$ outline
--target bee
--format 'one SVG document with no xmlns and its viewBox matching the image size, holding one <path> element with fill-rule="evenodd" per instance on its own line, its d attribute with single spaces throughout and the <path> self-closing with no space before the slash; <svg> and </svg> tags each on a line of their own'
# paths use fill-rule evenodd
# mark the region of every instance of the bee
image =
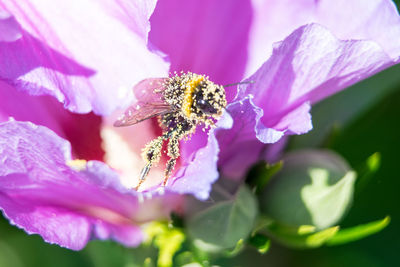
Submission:
<svg viewBox="0 0 400 267">
<path fill-rule="evenodd" d="M 175 166 L 180 154 L 179 142 L 184 138 L 189 139 L 196 129 L 198 125 L 203 124 L 208 128 L 214 126 L 216 122 L 221 116 L 227 104 L 225 90 L 224 86 L 218 85 L 209 80 L 208 76 L 188 72 L 186 73 L 182 72 L 167 78 L 154 78 L 146 79 L 137 84 L 133 89 L 137 102 L 128 108 L 122 116 L 115 121 L 114 126 L 116 127 L 129 126 L 154 117 L 158 117 L 158 121 L 162 131 L 162 135 L 146 144 L 142 151 L 142 157 L 145 162 L 145 165 L 140 174 L 139 182 L 135 190 L 138 190 L 141 185 L 145 180 L 152 166 L 158 163 L 162 154 L 163 143 L 168 141 L 167 148 L 167 155 L 169 159 L 166 164 L 164 175 L 164 180 L 162 185 L 165 186 Z"/>
</svg>

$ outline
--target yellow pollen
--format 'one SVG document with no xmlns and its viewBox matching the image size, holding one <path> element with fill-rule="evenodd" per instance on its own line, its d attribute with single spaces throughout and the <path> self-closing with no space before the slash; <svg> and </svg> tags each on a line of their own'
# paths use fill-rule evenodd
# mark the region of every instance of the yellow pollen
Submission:
<svg viewBox="0 0 400 267">
<path fill-rule="evenodd" d="M 182 110 L 184 114 L 188 117 L 190 117 L 191 111 L 191 107 L 193 103 L 193 96 L 192 96 L 195 89 L 200 83 L 200 82 L 204 80 L 204 77 L 202 76 L 197 76 L 189 81 L 188 83 L 187 81 L 186 88 L 184 93 L 184 97 L 182 106 Z"/>
<path fill-rule="evenodd" d="M 73 169 L 77 171 L 81 171 L 86 169 L 86 167 L 87 161 L 85 160 L 79 159 L 75 159 L 77 160 L 69 160 L 66 162 L 66 166 L 67 165 Z"/>
</svg>

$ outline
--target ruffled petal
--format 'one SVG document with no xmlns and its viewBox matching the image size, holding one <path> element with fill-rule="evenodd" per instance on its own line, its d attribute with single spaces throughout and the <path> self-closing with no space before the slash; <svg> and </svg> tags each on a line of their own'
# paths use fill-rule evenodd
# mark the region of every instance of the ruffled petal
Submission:
<svg viewBox="0 0 400 267">
<path fill-rule="evenodd" d="M 49 96 L 31 96 L 19 91 L 2 81 L 0 81 L 0 122 L 7 121 L 10 117 L 20 121 L 29 121 L 38 125 L 46 126 L 60 136 L 71 142 L 73 156 L 79 158 L 89 160 L 102 160 L 104 153 L 101 146 L 101 139 L 99 133 L 101 118 L 92 114 L 87 114 L 83 115 L 71 113 L 64 109 L 62 105 L 53 98 Z"/>
<path fill-rule="evenodd" d="M 220 129 L 217 134 L 218 142 L 221 149 L 218 165 L 219 165 L 223 174 L 231 178 L 241 178 L 252 164 L 254 164 L 261 156 L 263 151 L 266 147 L 263 143 L 275 143 L 284 135 L 285 130 L 281 131 L 266 127 L 260 120 L 263 115 L 263 110 L 254 105 L 252 101 L 252 97 L 248 96 L 242 100 L 229 104 L 227 110 L 233 119 L 233 127 L 229 129 Z"/>
<path fill-rule="evenodd" d="M 66 106 L 70 111 L 82 113 L 92 111 L 101 115 L 109 114 L 118 107 L 124 106 L 131 100 L 132 96 L 130 88 L 141 80 L 148 77 L 161 77 L 167 75 L 168 65 L 156 52 L 150 52 L 147 47 L 147 35 L 150 28 L 148 20 L 155 6 L 156 1 L 143 1 L 139 3 L 126 1 L 96 1 L 92 0 L 78 1 L 49 1 L 36 0 L 17 4 L 15 1 L 4 1 L 0 2 L 0 8 L 13 15 L 21 27 L 21 37 L 13 42 L 0 42 L 0 78 L 32 95 L 41 95 L 46 94 L 54 96 Z M 6 28 L 11 31 L 14 24 Z"/>
<path fill-rule="evenodd" d="M 254 104 L 263 110 L 264 114 L 260 121 L 267 127 L 278 130 L 289 129 L 293 133 L 301 134 L 311 129 L 310 115 L 308 114 L 309 104 L 320 100 L 339 91 L 388 67 L 394 63 L 391 59 L 376 43 L 368 41 L 343 41 L 339 40 L 323 27 L 316 24 L 311 24 L 299 28 L 283 41 L 275 46 L 272 56 L 256 73 L 249 78 L 253 83 L 241 85 L 237 99 L 243 98 L 250 94 L 254 96 Z"/>
<path fill-rule="evenodd" d="M 217 168 L 218 155 L 219 149 L 218 144 L 214 136 L 210 134 L 207 145 L 205 147 L 201 148 L 192 156 L 193 158 L 191 162 L 186 166 L 180 168 L 173 181 L 168 187 L 169 190 L 182 194 L 191 194 L 201 200 L 206 200 L 210 193 L 212 184 L 218 179 L 219 175 Z"/>
<path fill-rule="evenodd" d="M 0 203 L 1 207 L 5 212 L 6 217 L 10 219 L 11 223 L 24 229 L 29 234 L 40 234 L 46 242 L 58 244 L 61 246 L 71 249 L 76 250 L 82 249 L 90 239 L 91 225 L 86 218 L 61 208 L 37 207 L 33 208 L 27 205 L 12 201 L 11 199 L 0 194 Z"/>
<path fill-rule="evenodd" d="M 158 194 L 153 194 L 152 199 L 146 199 L 135 192 L 126 188 L 119 183 L 118 174 L 103 163 L 96 161 L 72 161 L 69 143 L 65 141 L 46 128 L 28 123 L 10 121 L 0 124 L 0 161 L 2 165 L 0 169 L 0 208 L 10 221 L 30 234 L 39 234 L 48 242 L 57 244 L 72 249 L 81 249 L 92 237 L 104 239 L 111 238 L 126 245 L 133 246 L 138 245 L 143 238 L 138 224 L 154 219 L 167 216 L 171 209 L 177 207 L 179 198 L 173 195 L 167 194 L 162 197 Z"/>
<path fill-rule="evenodd" d="M 343 41 L 339 40 L 323 27 L 316 24 L 311 24 L 299 28 L 284 40 L 275 45 L 273 53 L 269 60 L 254 74 L 247 79 L 252 83 L 240 84 L 238 93 L 234 101 L 227 108 L 234 120 L 233 128 L 228 131 L 222 131 L 218 138 L 221 149 L 221 160 L 219 164 L 226 175 L 233 177 L 242 175 L 247 168 L 258 159 L 265 158 L 265 153 L 266 146 L 262 143 L 275 143 L 285 134 L 303 134 L 312 129 L 311 117 L 309 113 L 311 104 L 339 91 L 393 64 L 392 60 L 376 43 L 369 41 Z M 237 147 L 241 149 L 241 153 L 235 152 Z M 242 162 L 243 166 L 234 163 Z M 257 145 L 257 140 L 262 142 Z"/>
<path fill-rule="evenodd" d="M 382 47 L 387 54 L 394 59 L 400 58 L 400 39 L 393 36 L 400 36 L 400 18 L 396 7 L 392 1 L 388 0 L 341 0 L 337 1 L 323 0 L 316 1 L 312 0 L 291 1 L 289 0 L 252 0 L 254 13 L 252 26 L 249 41 L 249 60 L 247 70 L 248 75 L 252 73 L 269 57 L 272 52 L 272 44 L 283 39 L 300 26 L 311 23 L 318 23 L 325 26 L 336 36 L 340 39 L 357 39 L 370 40 L 374 41 Z"/>
<path fill-rule="evenodd" d="M 192 1 L 167 0 L 159 2 L 150 20 L 152 28 L 149 35 L 149 41 L 169 56 L 172 71 L 191 71 L 197 73 L 209 75 L 212 81 L 222 84 L 228 84 L 240 81 L 243 77 L 244 68 L 247 58 L 247 50 L 249 29 L 251 24 L 252 10 L 249 1 L 243 1 L 239 4 L 232 4 L 232 0 L 222 0 L 216 1 L 212 0 Z M 228 96 L 235 94 L 228 91 Z"/>
<path fill-rule="evenodd" d="M 195 149 L 189 156 L 185 157 L 182 166 L 177 172 L 173 181 L 167 186 L 168 190 L 181 194 L 191 194 L 201 200 L 205 200 L 208 198 L 211 191 L 212 184 L 218 179 L 219 175 L 217 167 L 219 148 L 218 143 L 214 134 L 222 129 L 228 129 L 232 127 L 232 118 L 226 113 L 218 122 L 218 129 L 209 131 L 206 144 L 206 145 L 198 149 Z M 199 135 L 198 140 L 195 140 L 195 147 L 197 142 L 203 143 L 202 137 L 207 135 Z M 188 141 L 191 143 L 192 140 Z"/>
<path fill-rule="evenodd" d="M 19 25 L 13 16 L 7 12 L 0 10 L 0 42 L 12 42 L 22 37 L 21 29 Z"/>
</svg>

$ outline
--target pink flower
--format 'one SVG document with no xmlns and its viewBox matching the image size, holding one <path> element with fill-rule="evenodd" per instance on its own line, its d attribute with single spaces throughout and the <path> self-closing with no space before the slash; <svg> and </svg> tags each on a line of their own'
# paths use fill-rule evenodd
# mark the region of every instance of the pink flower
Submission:
<svg viewBox="0 0 400 267">
<path fill-rule="evenodd" d="M 305 133 L 311 129 L 310 105 L 398 62 L 400 51 L 400 40 L 392 37 L 400 35 L 400 19 L 393 3 L 387 0 L 313 1 L 252 0 L 233 4 L 231 0 L 180 1 L 176 0 L 128 1 L 87 0 L 83 1 L 50 1 L 32 0 L 17 4 L 13 1 L 0 1 L 0 120 L 16 119 L 0 124 L 0 207 L 11 222 L 31 233 L 38 233 L 47 241 L 74 249 L 82 248 L 90 237 L 112 238 L 127 245 L 137 245 L 141 240 L 140 224 L 160 216 L 167 216 L 169 211 L 179 206 L 175 193 L 192 194 L 200 199 L 207 199 L 212 185 L 219 176 L 218 167 L 226 177 L 240 178 L 252 163 L 271 154 L 271 144 L 280 140 L 284 135 Z M 180 165 L 162 197 L 153 192 L 152 207 L 140 205 L 139 194 L 120 184 L 137 184 L 137 176 L 143 164 L 138 153 L 144 144 L 161 133 L 158 125 L 150 120 L 125 129 L 111 128 L 116 110 L 121 110 L 135 100 L 131 88 L 144 78 L 167 77 L 169 72 L 183 70 L 209 75 L 213 82 L 224 85 L 246 79 L 255 82 L 235 87 L 226 87 L 229 104 L 225 115 L 218 123 L 219 127 L 207 133 L 199 131 L 187 142 L 182 142 Z M 146 190 L 159 184 L 163 178 L 155 168 L 144 186 Z M 93 112 L 104 119 L 92 115 L 73 115 L 59 106 L 52 97 L 63 103 L 66 109 L 75 113 Z M 81 158 L 100 160 L 79 164 Z M 103 141 L 104 155 L 100 146 Z"/>
<path fill-rule="evenodd" d="M 179 204 L 179 197 L 168 194 L 161 197 L 155 193 L 150 200 L 143 196 L 139 197 L 137 192 L 126 188 L 120 184 L 116 173 L 103 163 L 98 161 L 72 161 L 70 144 L 55 134 L 47 128 L 24 122 L 10 121 L 0 124 L 0 145 L 2 149 L 0 155 L 2 166 L 0 170 L 0 204 L 5 216 L 9 218 L 10 222 L 22 228 L 29 234 L 38 233 L 48 242 L 57 244 L 72 249 L 81 249 L 93 237 L 101 239 L 111 238 L 127 246 L 137 246 L 142 240 L 143 236 L 139 224 L 159 218 L 168 216 L 172 208 L 177 208 Z"/>
</svg>

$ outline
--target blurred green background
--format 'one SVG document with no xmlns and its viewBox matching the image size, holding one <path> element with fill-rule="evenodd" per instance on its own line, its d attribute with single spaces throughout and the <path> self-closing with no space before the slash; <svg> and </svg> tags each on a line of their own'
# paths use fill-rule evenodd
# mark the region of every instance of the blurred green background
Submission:
<svg viewBox="0 0 400 267">
<path fill-rule="evenodd" d="M 382 159 L 380 168 L 360 194 L 356 195 L 352 208 L 341 224 L 343 228 L 384 218 L 387 214 L 391 216 L 391 222 L 387 228 L 377 234 L 349 244 L 333 247 L 325 247 L 309 250 L 299 250 L 287 249 L 273 242 L 269 252 L 263 256 L 257 253 L 255 249 L 249 248 L 234 259 L 220 259 L 215 263 L 224 266 L 339 266 L 400 266 L 400 260 L 398 254 L 400 250 L 400 176 L 398 170 L 400 163 L 399 157 L 400 143 L 400 66 L 395 66 L 314 106 L 312 111 L 314 130 L 308 135 L 293 137 L 288 148 L 292 150 L 310 146 L 327 147 L 334 150 L 341 155 L 355 168 L 363 164 L 368 157 L 376 152 L 380 152 Z M 0 267 L 41 266 L 55 266 L 59 267 L 70 266 L 119 266 L 134 267 L 137 261 L 143 263 L 145 256 L 150 256 L 155 252 L 142 249 L 130 250 L 112 242 L 93 241 L 82 251 L 76 252 L 45 243 L 38 235 L 30 236 L 10 224 L 0 215 Z"/>
</svg>

